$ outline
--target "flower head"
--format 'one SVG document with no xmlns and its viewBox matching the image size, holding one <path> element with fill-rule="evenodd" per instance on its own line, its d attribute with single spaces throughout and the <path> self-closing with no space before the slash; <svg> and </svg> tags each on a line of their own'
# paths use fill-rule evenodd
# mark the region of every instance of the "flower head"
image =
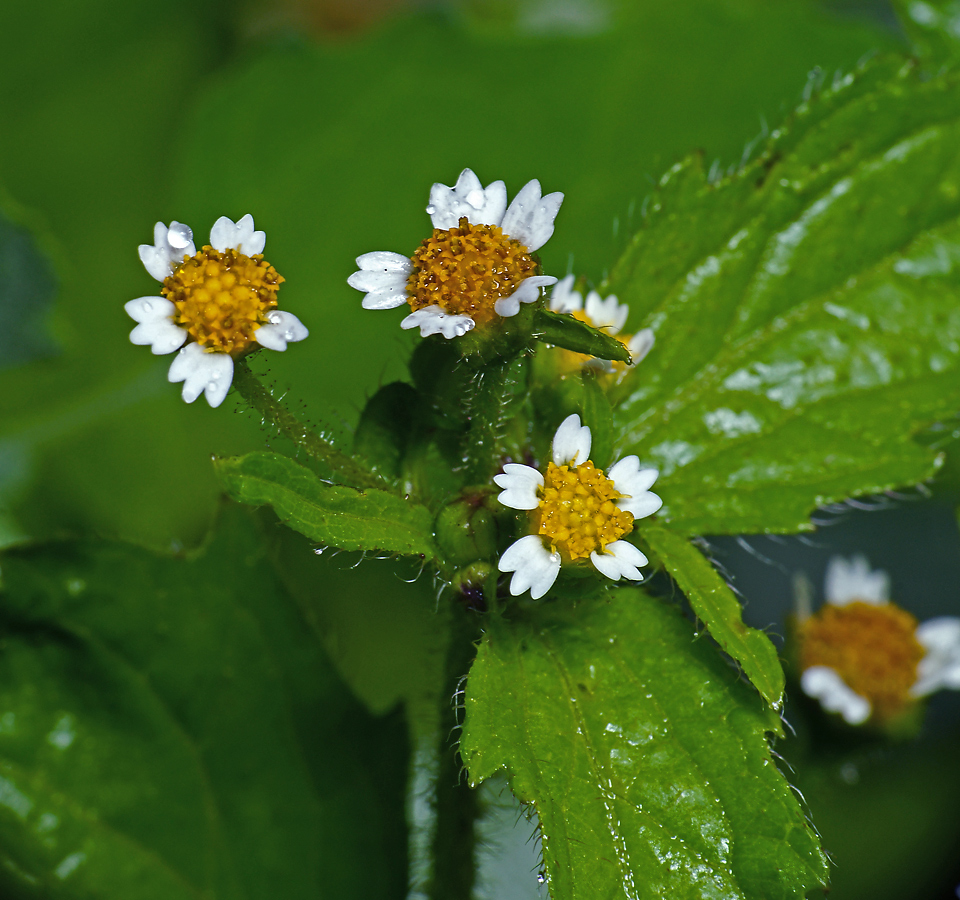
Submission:
<svg viewBox="0 0 960 900">
<path fill-rule="evenodd" d="M 501 180 L 484 187 L 471 169 L 464 169 L 453 188 L 437 183 L 432 186 L 427 208 L 434 230 L 410 258 L 385 250 L 364 254 L 356 259 L 359 270 L 347 278 L 350 285 L 366 294 L 361 304 L 367 309 L 388 309 L 408 304 L 412 311 L 400 322 L 403 329 L 419 328 L 422 336 L 440 333 L 449 340 L 497 317 L 514 317 L 522 304 L 539 300 L 541 288 L 556 283 L 556 278 L 539 274 L 539 263 L 531 256 L 552 236 L 563 193 L 542 196 L 538 180 L 528 182 L 508 206 L 506 188 Z"/>
<path fill-rule="evenodd" d="M 500 572 L 513 572 L 509 590 L 514 597 L 529 589 L 533 600 L 543 596 L 555 582 L 562 563 L 589 559 L 595 568 L 610 579 L 643 580 L 638 568 L 648 563 L 646 556 L 625 538 L 633 529 L 635 520 L 655 513 L 663 503 L 650 489 L 658 475 L 657 469 L 641 469 L 637 456 L 624 457 L 605 473 L 590 461 L 591 431 L 575 413 L 562 422 L 553 439 L 552 458 L 544 472 L 522 464 L 507 464 L 494 481 L 504 491 L 497 497 L 504 506 L 530 512 L 530 533 L 509 546 L 499 561 Z"/>
<path fill-rule="evenodd" d="M 914 616 L 889 601 L 889 578 L 884 571 L 872 571 L 865 557 L 858 556 L 849 561 L 837 556 L 829 562 L 825 582 L 826 603 L 818 612 L 798 624 L 801 688 L 829 711 L 838 713 L 851 725 L 860 725 L 872 717 L 879 722 L 889 721 L 910 708 L 920 698 L 942 688 L 960 689 L 960 618 L 940 617 L 919 624 Z"/>
<path fill-rule="evenodd" d="M 295 315 L 277 309 L 276 293 L 284 279 L 262 257 L 266 233 L 254 230 L 253 216 L 247 215 L 237 222 L 221 216 L 210 231 L 210 243 L 197 252 L 191 229 L 182 223 L 155 224 L 153 245 L 140 245 L 139 255 L 148 273 L 163 285 L 159 296 L 145 296 L 126 302 L 125 311 L 138 323 L 129 336 L 134 344 L 150 345 L 154 354 L 162 355 L 179 350 L 169 369 L 168 378 L 170 382 L 184 382 L 182 396 L 188 404 L 204 393 L 211 408 L 221 404 L 233 380 L 233 359 L 260 347 L 283 351 L 289 342 L 303 340 L 309 333 Z"/>
<path fill-rule="evenodd" d="M 581 293 L 573 289 L 575 279 L 572 273 L 558 282 L 552 290 L 549 303 L 550 309 L 557 312 L 569 314 L 591 326 L 615 336 L 625 345 L 630 353 L 632 361 L 629 367 L 615 361 L 601 360 L 591 356 L 566 350 L 561 350 L 570 368 L 591 368 L 610 372 L 635 366 L 647 355 L 654 345 L 654 334 L 652 329 L 646 328 L 632 335 L 619 335 L 628 317 L 629 307 L 619 302 L 616 296 L 611 294 L 604 299 L 595 291 L 590 291 L 584 299 Z"/>
</svg>

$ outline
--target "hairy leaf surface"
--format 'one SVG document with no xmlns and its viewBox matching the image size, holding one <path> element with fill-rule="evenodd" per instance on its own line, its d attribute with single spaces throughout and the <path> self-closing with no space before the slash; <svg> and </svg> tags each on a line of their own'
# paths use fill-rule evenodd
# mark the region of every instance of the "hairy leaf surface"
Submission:
<svg viewBox="0 0 960 900">
<path fill-rule="evenodd" d="M 230 509 L 213 544 L 197 559 L 174 559 L 122 544 L 90 541 L 62 543 L 4 555 L 0 624 L 0 892 L 4 897 L 124 900 L 251 900 L 402 896 L 405 888 L 400 789 L 404 754 L 393 764 L 374 764 L 372 747 L 393 734 L 362 710 L 333 673 L 312 631 L 263 560 L 262 541 L 247 515 Z M 399 779 L 391 794 L 387 771 Z"/>
<path fill-rule="evenodd" d="M 635 898 L 799 898 L 826 880 L 826 861 L 795 797 L 771 759 L 766 734 L 779 731 L 779 719 L 722 661 L 711 644 L 696 641 L 692 627 L 674 609 L 636 589 L 613 589 L 574 608 L 543 607 L 516 621 L 492 620 L 468 679 L 461 751 L 473 784 L 505 767 L 517 797 L 535 806 L 542 829 L 544 859 L 552 900 Z"/>
<path fill-rule="evenodd" d="M 433 558 L 436 554 L 432 532 L 432 515 L 425 507 L 385 491 L 374 489 L 363 490 L 325 482 L 310 470 L 283 455 L 266 452 L 254 452 L 242 457 L 217 460 L 215 464 L 222 483 L 234 499 L 253 506 L 270 504 L 283 522 L 313 540 L 346 550 L 379 550 Z"/>
<path fill-rule="evenodd" d="M 657 341 L 649 356 L 628 376 L 616 415 L 623 445 L 661 469 L 662 517 L 683 534 L 789 532 L 810 528 L 809 514 L 816 506 L 927 479 L 939 465 L 937 454 L 912 440 L 917 432 L 960 407 L 960 82 L 955 74 L 924 81 L 911 68 L 877 64 L 810 98 L 756 159 L 733 177 L 711 182 L 694 159 L 676 167 L 663 179 L 644 226 L 612 275 L 609 287 L 631 304 L 637 324 L 654 328 Z"/>
<path fill-rule="evenodd" d="M 693 610 L 725 652 L 737 660 L 748 677 L 763 697 L 773 705 L 780 705 L 784 689 L 784 673 L 775 647 L 766 634 L 743 624 L 740 602 L 728 585 L 702 553 L 683 536 L 666 528 L 651 525 L 644 528 L 643 537 L 654 552 L 662 559 L 670 559 L 672 575 L 688 599 Z"/>
</svg>

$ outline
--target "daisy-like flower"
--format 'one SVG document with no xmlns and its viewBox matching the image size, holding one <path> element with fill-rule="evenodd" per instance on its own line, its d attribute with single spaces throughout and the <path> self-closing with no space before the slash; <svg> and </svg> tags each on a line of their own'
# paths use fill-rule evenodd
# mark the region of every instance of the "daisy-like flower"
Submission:
<svg viewBox="0 0 960 900">
<path fill-rule="evenodd" d="M 553 234 L 554 222 L 563 199 L 562 192 L 542 196 L 538 180 L 528 182 L 508 206 L 505 183 L 497 180 L 484 188 L 472 170 L 464 169 L 453 188 L 437 183 L 432 186 L 427 208 L 434 230 L 410 258 L 390 251 L 369 252 L 356 259 L 359 270 L 348 278 L 349 285 L 365 293 L 362 304 L 365 309 L 388 309 L 408 304 L 412 311 L 400 322 L 403 329 L 419 328 L 422 337 L 439 333 L 449 340 L 495 318 L 516 316 L 521 304 L 539 300 L 541 288 L 557 283 L 556 278 L 539 274 L 539 264 L 532 256 Z"/>
<path fill-rule="evenodd" d="M 130 334 L 130 340 L 137 345 L 150 345 L 153 353 L 161 356 L 179 350 L 168 371 L 169 382 L 183 382 L 182 398 L 190 404 L 203 392 L 212 408 L 223 402 L 232 383 L 234 359 L 261 347 L 284 351 L 288 342 L 304 340 L 309 332 L 295 315 L 276 309 L 278 287 L 284 280 L 264 258 L 265 232 L 255 230 L 253 217 L 248 214 L 236 222 L 221 216 L 210 231 L 210 243 L 197 252 L 190 227 L 174 221 L 169 227 L 159 222 L 154 227 L 154 245 L 139 245 L 139 255 L 148 273 L 163 285 L 158 296 L 145 296 L 126 302 L 125 310 L 138 324 Z"/>
<path fill-rule="evenodd" d="M 850 560 L 835 556 L 829 563 L 825 580 L 826 603 L 818 612 L 798 624 L 801 687 L 806 694 L 817 699 L 826 710 L 840 714 L 850 725 L 859 725 L 871 718 L 878 723 L 888 722 L 914 705 L 919 699 L 942 688 L 960 689 L 960 618 L 940 617 L 920 623 L 908 612 L 889 601 L 889 578 L 884 571 L 872 571 L 865 557 L 858 556 Z"/>
<path fill-rule="evenodd" d="M 497 498 L 502 504 L 513 509 L 530 511 L 531 532 L 508 547 L 499 561 L 500 572 L 513 572 L 509 590 L 514 597 L 529 589 L 533 600 L 542 597 L 554 584 L 562 563 L 588 559 L 599 572 L 611 579 L 643 580 L 638 568 L 648 563 L 647 557 L 624 537 L 634 530 L 634 520 L 651 515 L 662 506 L 661 498 L 649 490 L 658 476 L 657 469 L 643 468 L 634 454 L 618 461 L 605 473 L 589 461 L 592 437 L 589 427 L 581 425 L 579 416 L 574 414 L 563 420 L 552 441 L 552 456 L 545 473 L 523 464 L 505 464 L 503 473 L 493 479 L 504 490 Z"/>
<path fill-rule="evenodd" d="M 654 345 L 654 331 L 650 328 L 645 328 L 632 335 L 619 335 L 629 314 L 629 306 L 619 303 L 616 296 L 611 294 L 604 299 L 595 291 L 590 291 L 584 299 L 580 292 L 573 290 L 575 279 L 572 274 L 557 282 L 551 293 L 549 307 L 552 311 L 569 314 L 591 326 L 617 337 L 627 347 L 632 359 L 630 366 L 615 361 L 601 360 L 588 355 L 566 350 L 561 350 L 569 364 L 569 368 L 592 368 L 610 372 L 634 367 L 647 355 Z"/>
</svg>

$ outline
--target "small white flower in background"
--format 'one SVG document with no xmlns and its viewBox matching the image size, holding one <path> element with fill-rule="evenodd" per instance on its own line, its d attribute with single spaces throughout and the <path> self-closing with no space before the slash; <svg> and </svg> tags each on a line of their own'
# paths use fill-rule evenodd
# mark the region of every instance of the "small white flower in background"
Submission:
<svg viewBox="0 0 960 900">
<path fill-rule="evenodd" d="M 801 688 L 829 711 L 839 713 L 850 725 L 860 725 L 870 719 L 883 723 L 910 709 L 920 698 L 942 688 L 960 689 L 960 617 L 939 617 L 920 623 L 909 613 L 889 601 L 889 577 L 885 571 L 872 571 L 866 557 L 858 556 L 850 560 L 835 556 L 829 563 L 825 579 L 826 602 L 818 612 L 798 623 Z"/>
<path fill-rule="evenodd" d="M 348 278 L 349 285 L 365 293 L 362 304 L 365 309 L 389 309 L 408 304 L 413 311 L 400 322 L 403 329 L 419 328 L 422 337 L 440 333 L 449 340 L 497 317 L 513 317 L 522 304 L 538 301 L 542 288 L 556 283 L 556 278 L 538 274 L 538 263 L 530 256 L 549 240 L 564 195 L 560 192 L 542 196 L 538 180 L 528 182 L 508 206 L 505 183 L 497 180 L 484 188 L 472 170 L 464 169 L 453 188 L 436 182 L 431 189 L 427 209 L 434 230 L 411 258 L 385 250 L 363 254 L 355 260 L 360 269 Z"/>
<path fill-rule="evenodd" d="M 148 273 L 163 285 L 160 296 L 144 296 L 125 303 L 125 310 L 138 324 L 130 333 L 130 340 L 137 345 L 150 345 L 154 354 L 163 355 L 179 350 L 168 371 L 169 382 L 183 382 L 182 398 L 190 404 L 203 392 L 211 408 L 221 405 L 233 380 L 233 359 L 259 346 L 283 352 L 289 342 L 303 340 L 309 332 L 295 315 L 276 309 L 276 294 L 283 279 L 262 257 L 266 233 L 254 230 L 253 216 L 246 215 L 237 222 L 221 216 L 210 231 L 210 243 L 197 252 L 190 227 L 177 222 L 155 224 L 153 245 L 139 245 L 139 255 Z"/>
<path fill-rule="evenodd" d="M 595 568 L 610 579 L 643 580 L 638 568 L 648 563 L 646 556 L 623 537 L 633 531 L 635 520 L 655 513 L 663 501 L 650 490 L 659 473 L 653 468 L 642 469 L 636 456 L 627 456 L 610 467 L 606 474 L 589 461 L 592 440 L 590 430 L 575 413 L 564 420 L 553 437 L 552 460 L 544 473 L 523 464 L 507 464 L 494 481 L 503 491 L 497 499 L 511 509 L 531 511 L 531 533 L 519 539 L 506 550 L 499 561 L 500 572 L 513 572 L 509 590 L 514 597 L 529 589 L 533 600 L 542 597 L 555 582 L 562 563 L 589 558 Z"/>
<path fill-rule="evenodd" d="M 572 367 L 586 367 L 612 372 L 619 368 L 633 368 L 647 355 L 654 345 L 653 329 L 645 328 L 632 335 L 619 335 L 629 314 L 629 306 L 620 303 L 615 295 L 610 295 L 604 299 L 595 291 L 590 291 L 584 301 L 581 293 L 573 289 L 575 279 L 572 273 L 558 282 L 552 290 L 548 307 L 556 312 L 569 314 L 591 326 L 615 336 L 626 346 L 631 356 L 631 363 L 628 367 L 618 362 L 597 359 L 588 355 L 565 350 L 561 351 L 569 358 Z"/>
</svg>

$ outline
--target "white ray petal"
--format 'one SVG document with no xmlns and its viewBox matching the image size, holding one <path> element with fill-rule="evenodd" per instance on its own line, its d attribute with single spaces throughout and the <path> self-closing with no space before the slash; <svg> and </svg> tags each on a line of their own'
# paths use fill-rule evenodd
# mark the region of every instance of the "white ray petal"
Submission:
<svg viewBox="0 0 960 900">
<path fill-rule="evenodd" d="M 506 208 L 506 189 L 503 181 L 496 181 L 484 188 L 475 173 L 468 168 L 463 170 L 452 188 L 436 182 L 431 188 L 427 210 L 434 228 L 446 230 L 458 226 L 460 217 L 466 217 L 471 224 L 500 225 Z"/>
<path fill-rule="evenodd" d="M 510 591 L 513 596 L 517 596 L 530 589 L 532 599 L 539 599 L 548 591 L 555 581 L 560 569 L 560 557 L 558 553 L 552 553 L 546 548 L 538 535 L 527 535 L 514 543 L 504 552 L 498 564 L 500 572 L 514 572 L 510 585 Z"/>
<path fill-rule="evenodd" d="M 220 217 L 213 225 L 210 235 L 210 245 L 219 252 L 223 252 L 230 248 L 250 256 L 262 253 L 265 246 L 265 232 L 255 230 L 253 217 L 248 213 L 236 222 L 225 216 Z"/>
<path fill-rule="evenodd" d="M 554 464 L 558 466 L 567 465 L 576 466 L 589 461 L 592 439 L 591 433 L 588 426 L 581 426 L 579 415 L 573 414 L 565 419 L 558 428 L 552 443 L 552 457 Z"/>
<path fill-rule="evenodd" d="M 806 694 L 818 700 L 827 711 L 839 713 L 850 725 L 860 725 L 870 717 L 871 705 L 867 699 L 855 693 L 834 670 L 826 666 L 812 666 L 803 672 L 801 678 L 801 687 Z"/>
<path fill-rule="evenodd" d="M 443 311 L 440 306 L 432 305 L 416 311 L 405 317 L 401 322 L 401 328 L 407 329 L 420 328 L 421 337 L 426 337 L 433 334 L 442 334 L 445 338 L 450 339 L 461 336 L 474 328 L 475 322 L 471 317 L 463 315 L 450 315 Z"/>
<path fill-rule="evenodd" d="M 288 342 L 298 342 L 309 336 L 309 331 L 296 316 L 290 313 L 278 310 L 274 310 L 267 314 L 268 324 L 261 326 L 253 332 L 254 339 L 264 347 L 278 351 L 285 351 Z"/>
<path fill-rule="evenodd" d="M 534 252 L 544 245 L 553 233 L 555 220 L 564 196 L 562 193 L 552 193 L 542 198 L 540 182 L 535 179 L 527 183 L 514 198 L 505 212 L 501 225 L 503 232 L 526 247 L 528 251 Z"/>
<path fill-rule="evenodd" d="M 176 309 L 173 303 L 164 297 L 152 296 L 146 296 L 127 301 L 124 305 L 124 310 L 135 322 L 142 323 L 162 319 L 168 319 L 172 316 Z"/>
<path fill-rule="evenodd" d="M 609 295 L 606 299 L 602 299 L 596 291 L 591 291 L 587 296 L 584 307 L 586 314 L 596 328 L 605 330 L 610 334 L 617 334 L 624 327 L 630 308 L 625 304 L 620 304 L 615 295 Z"/>
<path fill-rule="evenodd" d="M 917 697 L 926 695 L 942 688 L 960 689 L 960 618 L 943 616 L 925 621 L 917 627 L 915 634 L 918 641 L 927 652 L 917 667 L 917 679 L 911 690 L 911 695 Z"/>
<path fill-rule="evenodd" d="M 654 345 L 655 341 L 655 336 L 652 328 L 644 328 L 634 334 L 627 343 L 627 349 L 631 356 L 631 365 L 634 366 L 644 359 Z"/>
<path fill-rule="evenodd" d="M 164 355 L 172 352 L 182 346 L 187 337 L 187 331 L 177 326 L 168 318 L 157 318 L 138 324 L 130 333 L 129 337 L 131 342 L 137 345 L 150 345 L 153 355 Z"/>
<path fill-rule="evenodd" d="M 494 482 L 504 490 L 497 498 L 501 504 L 514 509 L 523 510 L 535 509 L 539 504 L 538 489 L 543 486 L 544 480 L 542 474 L 534 468 L 521 464 L 509 463 L 503 466 L 503 473 L 494 477 Z"/>
<path fill-rule="evenodd" d="M 182 396 L 186 402 L 191 403 L 204 393 L 211 408 L 219 406 L 228 393 L 233 377 L 233 361 L 229 354 L 217 352 L 206 352 L 196 343 L 190 343 L 175 356 L 168 373 L 168 380 L 172 383 L 183 382 Z"/>
<path fill-rule="evenodd" d="M 583 306 L 583 299 L 581 294 L 573 289 L 575 277 L 572 273 L 557 282 L 551 293 L 549 301 L 549 308 L 553 311 L 563 313 L 570 313 L 581 310 Z"/>
<path fill-rule="evenodd" d="M 825 577 L 825 593 L 827 601 L 833 605 L 842 606 L 857 600 L 868 603 L 881 604 L 888 602 L 889 596 L 889 577 L 885 571 L 881 570 L 872 571 L 866 556 L 858 555 L 849 560 L 836 556 L 831 559 L 828 565 Z"/>
<path fill-rule="evenodd" d="M 507 318 L 517 314 L 521 303 L 532 303 L 540 299 L 540 288 L 556 283 L 557 279 L 552 276 L 530 276 L 523 281 L 512 295 L 500 298 L 494 303 L 494 310 L 498 315 Z"/>
</svg>

